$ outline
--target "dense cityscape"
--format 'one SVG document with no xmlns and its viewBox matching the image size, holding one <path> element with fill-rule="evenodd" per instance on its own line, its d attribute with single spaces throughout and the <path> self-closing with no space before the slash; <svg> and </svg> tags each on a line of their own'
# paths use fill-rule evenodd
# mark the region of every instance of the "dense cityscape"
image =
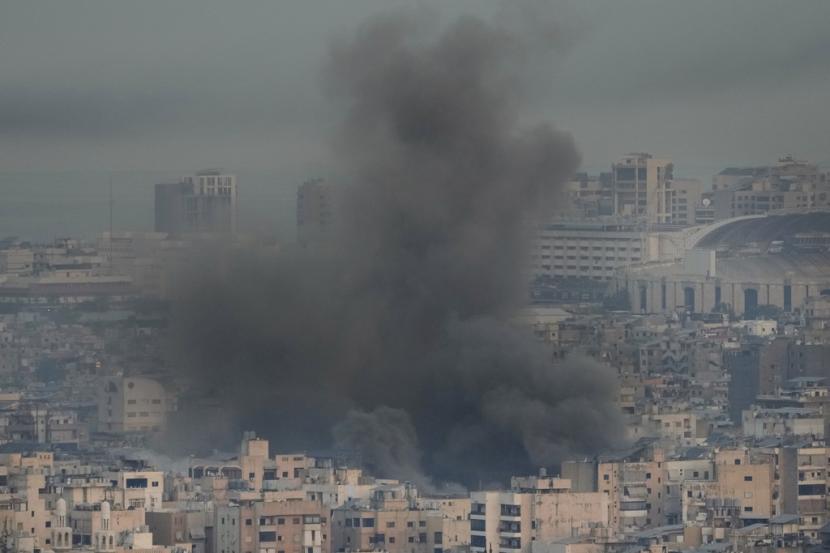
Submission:
<svg viewBox="0 0 830 553">
<path fill-rule="evenodd" d="M 0 493 L 0 553 L 813 553 L 830 551 L 830 177 L 827 97 L 830 90 L 830 3 L 722 2 L 503 0 L 224 3 L 207 0 L 8 3 L 0 11 Z"/>
<path fill-rule="evenodd" d="M 708 184 L 675 177 L 672 162 L 632 153 L 598 176 L 578 174 L 566 183 L 567 199 L 556 212 L 533 220 L 527 305 L 514 315 L 512 324 L 545 345 L 553 362 L 576 349 L 614 371 L 617 409 L 624 422 L 625 445 L 563 460 L 558 465 L 465 489 L 435 487 L 369 473 L 349 451 L 288 451 L 250 431 L 239 435 L 239 452 L 171 459 L 152 450 L 188 394 L 187 384 L 172 370 L 162 343 L 177 269 L 197 254 L 199 243 L 221 237 L 231 244 L 252 241 L 235 232 L 238 186 L 235 175 L 207 170 L 155 188 L 155 232 L 103 232 L 95 244 L 67 238 L 46 245 L 6 238 L 0 250 L 0 366 L 2 373 L 2 525 L 4 546 L 16 551 L 148 551 L 326 553 L 357 551 L 423 552 L 456 551 L 586 552 L 603 551 L 796 551 L 830 539 L 827 487 L 830 448 L 825 441 L 830 413 L 830 180 L 817 166 L 786 156 L 767 167 L 726 168 Z M 326 248 L 345 189 L 311 180 L 297 188 L 297 238 L 303 248 Z M 255 244 L 255 248 L 272 252 L 274 244 Z"/>
</svg>

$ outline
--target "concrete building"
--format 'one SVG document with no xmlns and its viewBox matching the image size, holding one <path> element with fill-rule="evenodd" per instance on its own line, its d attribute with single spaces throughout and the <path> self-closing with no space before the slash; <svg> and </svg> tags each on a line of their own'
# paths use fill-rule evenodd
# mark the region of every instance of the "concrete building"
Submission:
<svg viewBox="0 0 830 553">
<path fill-rule="evenodd" d="M 776 507 L 779 496 L 778 483 L 775 477 L 776 465 L 770 456 L 753 456 L 747 449 L 726 449 L 715 453 L 715 479 L 711 481 L 687 480 L 682 487 L 683 509 L 683 522 L 696 520 L 699 513 L 708 509 L 720 508 L 727 512 L 731 512 L 740 525 L 746 525 L 758 522 L 768 522 L 771 517 L 777 514 Z"/>
<path fill-rule="evenodd" d="M 31 275 L 34 269 L 34 253 L 32 249 L 28 248 L 12 247 L 14 248 L 4 249 L 0 250 L 0 274 L 10 274 L 22 276 Z"/>
<path fill-rule="evenodd" d="M 98 404 L 98 431 L 109 433 L 125 433 L 158 431 L 163 428 L 168 412 L 175 411 L 175 398 L 167 392 L 160 382 L 152 378 L 137 376 L 114 376 L 103 379 L 99 389 Z"/>
<path fill-rule="evenodd" d="M 300 245 L 305 247 L 312 246 L 317 247 L 328 244 L 335 236 L 336 229 L 342 210 L 343 193 L 340 187 L 324 182 L 321 178 L 305 182 L 298 188 L 296 212 L 297 224 L 297 240 Z"/>
<path fill-rule="evenodd" d="M 535 231 L 530 258 L 530 273 L 533 278 L 567 279 L 580 278 L 607 281 L 614 279 L 617 271 L 622 268 L 663 259 L 673 259 L 683 253 L 684 239 L 680 233 L 649 231 L 646 226 L 629 219 L 612 217 L 592 219 L 555 218 L 539 222 Z"/>
<path fill-rule="evenodd" d="M 546 543 L 563 538 L 586 537 L 607 537 L 609 524 L 609 496 L 602 492 L 572 492 L 570 480 L 541 475 L 537 477 L 512 478 L 510 491 L 487 491 L 471 493 L 470 536 L 471 549 L 474 553 L 518 551 L 529 553 L 534 543 Z"/>
<path fill-rule="evenodd" d="M 722 220 L 741 216 L 770 213 L 779 210 L 800 210 L 818 208 L 827 208 L 830 204 L 830 183 L 827 179 L 827 174 L 820 172 L 815 164 L 797 160 L 790 154 L 779 159 L 776 165 L 767 167 L 745 168 L 731 168 L 723 171 L 713 179 L 713 196 L 715 219 Z"/>
<path fill-rule="evenodd" d="M 377 488 L 369 501 L 353 501 L 332 511 L 332 538 L 331 551 L 338 553 L 357 551 L 382 550 L 391 553 L 438 553 L 469 545 L 470 536 L 470 499 L 463 497 L 434 500 L 417 498 L 416 490 L 405 484 Z"/>
<path fill-rule="evenodd" d="M 236 177 L 218 170 L 209 170 L 183 177 L 179 182 L 155 184 L 155 231 L 178 236 L 189 233 L 235 233 L 237 229 L 237 210 L 238 194 Z"/>
<path fill-rule="evenodd" d="M 567 213 L 573 215 L 586 217 L 609 216 L 614 214 L 614 199 L 611 173 L 602 173 L 596 177 L 585 173 L 578 173 L 565 184 L 569 201 Z"/>
<path fill-rule="evenodd" d="M 129 509 L 141 508 L 147 511 L 161 510 L 164 493 L 164 473 L 157 471 L 128 471 L 122 470 L 115 473 L 109 473 L 109 481 L 112 488 L 108 496 L 116 507 L 120 506 Z"/>
<path fill-rule="evenodd" d="M 697 179 L 682 179 L 674 178 L 668 183 L 666 191 L 666 204 L 668 208 L 668 217 L 666 223 L 679 226 L 690 226 L 700 224 L 705 221 L 698 220 L 699 211 L 709 206 L 703 204 L 704 191 L 702 182 Z M 701 213 L 701 219 L 705 218 Z"/>
<path fill-rule="evenodd" d="M 671 196 L 669 184 L 673 177 L 673 165 L 670 160 L 656 159 L 646 153 L 635 153 L 625 156 L 612 166 L 614 203 L 614 212 L 618 215 L 645 219 L 649 223 L 669 223 L 671 218 Z"/>
<path fill-rule="evenodd" d="M 663 450 L 653 449 L 650 454 L 626 456 L 601 461 L 598 466 L 598 490 L 608 498 L 609 524 L 620 531 L 631 531 L 652 526 L 661 526 L 668 522 L 668 513 L 664 512 L 662 503 L 665 486 L 668 480 L 668 471 Z"/>
<path fill-rule="evenodd" d="M 804 309 L 808 298 L 830 293 L 830 251 L 803 250 L 797 243 L 797 234 L 830 228 L 830 210 L 805 213 L 746 217 L 719 223 L 702 228 L 687 236 L 687 250 L 684 260 L 634 264 L 618 271 L 616 290 L 627 290 L 631 304 L 640 313 L 667 313 L 680 309 L 695 313 L 707 313 L 721 307 L 737 315 L 754 315 L 759 306 L 773 305 L 787 312 Z"/>
<path fill-rule="evenodd" d="M 283 551 L 287 553 L 328 553 L 329 533 L 328 510 L 318 502 L 295 500 L 293 501 L 244 501 L 238 504 L 219 505 L 215 507 L 214 522 L 214 551 L 225 551 L 225 553 L 240 553 L 268 551 Z"/>
<path fill-rule="evenodd" d="M 825 434 L 825 417 L 820 409 L 800 407 L 783 407 L 770 409 L 760 408 L 756 406 L 743 412 L 743 436 L 759 439 L 774 437 L 800 437 L 815 440 L 824 440 Z"/>
</svg>

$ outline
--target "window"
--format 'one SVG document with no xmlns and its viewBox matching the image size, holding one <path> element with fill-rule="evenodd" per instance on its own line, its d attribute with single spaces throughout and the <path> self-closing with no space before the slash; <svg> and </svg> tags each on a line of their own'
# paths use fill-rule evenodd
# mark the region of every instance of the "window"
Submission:
<svg viewBox="0 0 830 553">
<path fill-rule="evenodd" d="M 753 507 L 749 506 L 745 506 L 743 510 L 745 511 L 743 512 L 751 512 L 753 511 Z"/>
<path fill-rule="evenodd" d="M 375 519 L 373 518 L 363 518 L 362 521 L 362 526 L 365 527 L 371 528 L 375 526 Z"/>
<path fill-rule="evenodd" d="M 519 505 L 503 504 L 501 506 L 501 516 L 510 516 L 517 517 L 521 516 L 521 509 Z"/>
<path fill-rule="evenodd" d="M 252 526 L 252 519 L 248 518 L 249 519 L 245 519 L 245 526 Z"/>
<path fill-rule="evenodd" d="M 753 477 L 751 475 L 747 475 L 745 476 L 744 476 L 743 480 L 749 482 L 753 481 Z"/>
<path fill-rule="evenodd" d="M 263 532 L 259 532 L 259 542 L 277 542 L 277 537 L 276 532 L 272 531 L 267 531 Z"/>
<path fill-rule="evenodd" d="M 390 521 L 386 522 L 386 528 L 395 528 L 395 522 L 393 521 Z"/>
<path fill-rule="evenodd" d="M 147 484 L 148 482 L 147 478 L 126 478 L 126 488 L 131 489 L 144 488 L 148 488 Z"/>
<path fill-rule="evenodd" d="M 426 543 L 427 541 L 427 534 L 425 533 L 419 533 L 418 538 L 418 543 Z"/>
</svg>

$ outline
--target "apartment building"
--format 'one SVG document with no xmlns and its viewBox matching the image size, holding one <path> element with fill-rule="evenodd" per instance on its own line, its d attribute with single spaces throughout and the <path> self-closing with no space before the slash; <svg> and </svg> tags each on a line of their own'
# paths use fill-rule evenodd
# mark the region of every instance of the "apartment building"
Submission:
<svg viewBox="0 0 830 553">
<path fill-rule="evenodd" d="M 669 223 L 671 216 L 671 204 L 670 183 L 673 178 L 673 165 L 670 160 L 653 158 L 649 153 L 633 153 L 623 157 L 612 166 L 614 203 L 614 210 L 617 215 L 643 218 L 649 223 Z"/>
<path fill-rule="evenodd" d="M 541 476 L 512 478 L 510 491 L 484 491 L 471 493 L 470 536 L 471 551 L 475 553 L 494 552 L 529 553 L 534 542 L 546 543 L 557 539 L 607 535 L 609 522 L 609 499 L 603 492 L 573 492 L 570 479 Z"/>
<path fill-rule="evenodd" d="M 329 510 L 318 502 L 300 500 L 286 501 L 254 501 L 216 506 L 214 516 L 215 551 L 230 553 L 323 553 L 329 552 Z"/>
<path fill-rule="evenodd" d="M 777 514 L 777 502 L 781 494 L 776 477 L 776 462 L 770 455 L 759 455 L 753 456 L 749 450 L 742 448 L 715 452 L 715 479 L 711 481 L 686 480 L 682 486 L 683 522 L 696 520 L 701 513 L 716 507 L 723 508 L 734 514 L 741 525 L 747 525 L 757 522 L 768 522 L 771 517 Z"/>
<path fill-rule="evenodd" d="M 175 409 L 175 398 L 168 394 L 161 382 L 152 378 L 140 376 L 115 376 L 102 379 L 98 400 L 98 432 L 123 433 L 158 431 L 162 429 L 166 421 L 167 414 Z"/>
<path fill-rule="evenodd" d="M 663 450 L 656 448 L 650 448 L 630 455 L 602 460 L 598 465 L 598 490 L 608 498 L 608 519 L 611 526 L 621 531 L 631 531 L 652 526 L 661 526 L 668 523 L 669 514 L 663 508 L 664 489 L 668 481 L 668 469 Z"/>
<path fill-rule="evenodd" d="M 436 499 L 418 498 L 416 490 L 407 484 L 378 487 L 369 501 L 359 500 L 350 502 L 332 511 L 332 551 L 338 553 L 357 551 L 382 550 L 391 553 L 440 553 L 468 545 L 470 540 L 470 500 L 464 497 Z"/>
</svg>

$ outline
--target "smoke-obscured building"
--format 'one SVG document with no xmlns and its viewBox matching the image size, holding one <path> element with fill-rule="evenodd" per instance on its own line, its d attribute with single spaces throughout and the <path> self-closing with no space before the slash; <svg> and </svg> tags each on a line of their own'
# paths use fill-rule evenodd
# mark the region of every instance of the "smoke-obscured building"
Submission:
<svg viewBox="0 0 830 553">
<path fill-rule="evenodd" d="M 236 177 L 218 170 L 210 170 L 183 177 L 179 182 L 155 184 L 155 231 L 177 235 L 192 233 L 235 233 L 237 228 L 237 205 L 238 195 Z"/>
<path fill-rule="evenodd" d="M 334 235 L 337 222 L 341 214 L 341 200 L 342 192 L 340 187 L 327 183 L 319 178 L 305 182 L 297 190 L 297 240 L 300 245 L 306 247 L 314 247 L 323 246 L 330 242 Z"/>
</svg>

